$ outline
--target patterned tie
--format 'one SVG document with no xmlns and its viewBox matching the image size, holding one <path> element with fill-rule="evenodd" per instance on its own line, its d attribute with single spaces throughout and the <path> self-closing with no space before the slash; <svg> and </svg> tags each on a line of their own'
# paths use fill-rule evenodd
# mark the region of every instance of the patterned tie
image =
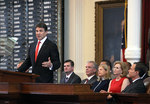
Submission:
<svg viewBox="0 0 150 104">
<path fill-rule="evenodd" d="M 87 84 L 88 80 L 88 77 L 87 79 L 84 84 Z"/>
<path fill-rule="evenodd" d="M 39 41 L 36 48 L 35 55 L 35 63 L 37 58 L 39 48 L 39 44 L 42 42 Z"/>
<path fill-rule="evenodd" d="M 68 77 L 65 78 L 65 84 L 68 80 Z"/>
</svg>

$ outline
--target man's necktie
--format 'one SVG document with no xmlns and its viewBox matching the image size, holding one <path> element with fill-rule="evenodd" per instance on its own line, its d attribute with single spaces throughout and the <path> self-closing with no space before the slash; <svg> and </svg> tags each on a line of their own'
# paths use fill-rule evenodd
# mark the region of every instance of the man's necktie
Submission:
<svg viewBox="0 0 150 104">
<path fill-rule="evenodd" d="M 88 77 L 87 79 L 84 84 L 87 84 L 88 80 Z"/>
<path fill-rule="evenodd" d="M 37 58 L 39 48 L 39 44 L 42 42 L 39 41 L 36 48 L 35 55 L 35 63 Z"/>
<path fill-rule="evenodd" d="M 65 78 L 65 84 L 68 80 L 68 77 Z"/>
</svg>

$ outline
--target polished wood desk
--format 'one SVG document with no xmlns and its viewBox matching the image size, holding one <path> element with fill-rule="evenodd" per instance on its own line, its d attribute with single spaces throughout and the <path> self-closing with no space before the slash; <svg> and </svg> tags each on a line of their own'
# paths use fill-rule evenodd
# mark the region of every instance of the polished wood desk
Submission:
<svg viewBox="0 0 150 104">
<path fill-rule="evenodd" d="M 117 94 L 113 95 L 117 102 L 117 104 L 150 104 L 150 94 L 145 94 L 147 93 L 143 94 Z"/>
<path fill-rule="evenodd" d="M 0 104 L 105 104 L 106 102 L 107 93 L 95 93 L 90 90 L 90 85 L 86 84 L 58 84 L 38 83 L 24 83 L 0 82 Z M 150 94 L 124 94 L 114 93 L 112 94 L 115 99 L 116 99 L 117 103 L 118 104 L 150 104 Z"/>
<path fill-rule="evenodd" d="M 12 83 L 4 82 L 0 82 L 0 104 L 19 104 L 16 102 L 20 101 L 21 97 L 21 92 L 20 94 L 21 88 L 21 83 Z"/>
<path fill-rule="evenodd" d="M 0 85 L 0 104 L 105 104 L 106 102 L 106 98 L 108 94 L 95 93 L 91 90 L 90 89 L 90 85 L 80 84 L 56 84 L 38 83 L 9 83 L 1 82 Z"/>
<path fill-rule="evenodd" d="M 35 82 L 35 78 L 40 76 L 38 75 L 25 73 L 17 72 L 10 71 L 4 70 L 0 70 L 0 82 L 20 82 L 18 83 L 26 82 L 30 82 L 34 83 Z"/>
<path fill-rule="evenodd" d="M 22 83 L 22 89 L 21 93 L 23 94 L 24 101 L 28 102 L 26 103 L 30 103 L 34 104 L 39 103 L 44 104 L 42 103 L 51 104 L 106 104 L 106 99 L 108 94 L 95 93 L 91 90 L 90 89 L 90 85 L 86 84 L 44 84 L 39 83 L 35 84 L 31 83 Z"/>
<path fill-rule="evenodd" d="M 18 104 L 19 101 L 20 103 L 22 98 L 21 91 L 21 84 L 22 82 L 26 82 L 35 83 L 35 78 L 38 77 L 39 77 L 39 75 L 24 73 L 10 71 L 4 70 L 0 70 L 0 104 Z"/>
<path fill-rule="evenodd" d="M 91 84 L 59 84 L 41 83 L 33 83 L 35 82 L 35 78 L 39 76 L 38 75 L 23 73 L 0 70 L 0 104 L 105 104 L 108 93 L 95 93 L 91 90 L 90 89 Z M 144 93 L 146 94 L 124 94 L 112 93 L 113 97 L 116 99 L 117 103 L 118 104 L 150 104 L 150 94 Z"/>
</svg>

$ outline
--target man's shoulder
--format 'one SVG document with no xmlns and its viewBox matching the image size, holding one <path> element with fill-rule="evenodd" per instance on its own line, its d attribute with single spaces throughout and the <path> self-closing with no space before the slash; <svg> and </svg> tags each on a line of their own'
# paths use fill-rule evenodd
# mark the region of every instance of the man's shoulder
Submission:
<svg viewBox="0 0 150 104">
<path fill-rule="evenodd" d="M 84 83 L 87 79 L 86 78 L 82 80 L 81 83 L 81 84 L 85 84 Z"/>
<path fill-rule="evenodd" d="M 140 80 L 135 81 L 135 85 L 136 84 L 144 86 L 144 83 L 142 79 L 138 79 Z"/>
<path fill-rule="evenodd" d="M 53 44 L 55 44 L 53 41 L 47 38 L 45 41 L 46 42 Z"/>
<path fill-rule="evenodd" d="M 56 46 L 56 44 L 50 40 L 48 39 L 46 39 L 45 44 L 45 45 L 50 46 Z"/>
<path fill-rule="evenodd" d="M 97 76 L 95 75 L 90 79 L 97 79 Z"/>
<path fill-rule="evenodd" d="M 80 78 L 80 76 L 79 76 L 75 73 L 73 71 L 72 76 L 76 78 Z"/>
</svg>

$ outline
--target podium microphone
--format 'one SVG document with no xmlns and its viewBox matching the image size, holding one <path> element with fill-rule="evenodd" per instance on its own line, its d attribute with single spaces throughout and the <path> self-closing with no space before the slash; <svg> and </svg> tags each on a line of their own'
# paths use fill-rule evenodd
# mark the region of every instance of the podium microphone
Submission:
<svg viewBox="0 0 150 104">
<path fill-rule="evenodd" d="M 0 63 L 3 63 L 5 60 L 6 59 L 13 54 L 9 54 L 9 55 L 5 57 L 1 62 L 0 60 Z M 21 45 L 21 47 L 24 45 L 26 45 L 26 42 L 23 42 Z M 14 52 L 18 52 L 16 51 L 18 50 L 14 51 Z"/>
</svg>

